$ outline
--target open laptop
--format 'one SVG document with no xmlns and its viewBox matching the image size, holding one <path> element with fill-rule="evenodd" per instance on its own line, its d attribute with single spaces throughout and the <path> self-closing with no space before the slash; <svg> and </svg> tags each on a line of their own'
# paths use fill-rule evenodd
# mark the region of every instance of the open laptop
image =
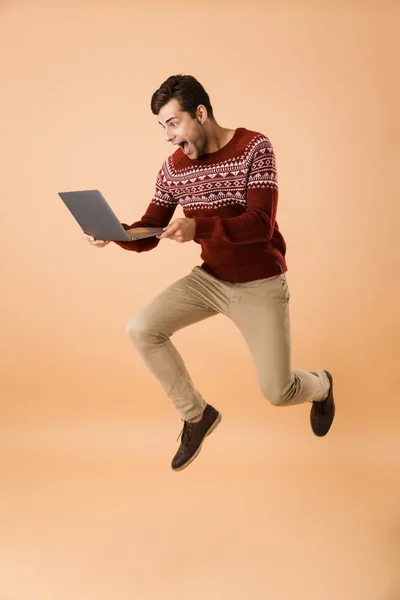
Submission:
<svg viewBox="0 0 400 600">
<path fill-rule="evenodd" d="M 142 239 L 159 235 L 164 232 L 162 228 L 146 227 L 140 227 L 132 229 L 128 234 L 109 205 L 99 190 L 87 190 L 79 191 L 61 192 L 58 194 L 65 204 L 84 232 L 97 240 L 112 241 L 132 241 Z"/>
</svg>

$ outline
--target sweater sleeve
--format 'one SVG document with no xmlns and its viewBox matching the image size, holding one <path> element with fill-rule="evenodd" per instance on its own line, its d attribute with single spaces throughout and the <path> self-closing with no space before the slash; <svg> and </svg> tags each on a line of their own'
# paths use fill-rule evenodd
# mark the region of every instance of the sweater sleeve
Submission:
<svg viewBox="0 0 400 600">
<path fill-rule="evenodd" d="M 166 180 L 163 166 L 158 173 L 156 183 L 156 189 L 153 198 L 141 219 L 131 224 L 121 223 L 126 230 L 138 227 L 158 227 L 156 228 L 166 227 L 170 221 L 176 209 L 177 203 L 167 189 L 166 184 Z M 113 242 L 124 249 L 132 251 L 141 252 L 148 251 L 156 247 L 160 241 L 156 236 L 128 242 L 117 241 Z"/>
<path fill-rule="evenodd" d="M 203 217 L 194 217 L 196 224 L 196 240 L 207 239 L 214 241 L 223 241 L 235 244 L 245 244 L 269 241 L 272 237 L 274 231 L 278 200 L 278 187 L 276 163 L 273 147 L 268 138 L 262 136 L 256 146 L 250 159 L 250 166 L 247 187 L 247 202 L 245 212 L 237 217 L 223 218 L 217 216 Z"/>
</svg>

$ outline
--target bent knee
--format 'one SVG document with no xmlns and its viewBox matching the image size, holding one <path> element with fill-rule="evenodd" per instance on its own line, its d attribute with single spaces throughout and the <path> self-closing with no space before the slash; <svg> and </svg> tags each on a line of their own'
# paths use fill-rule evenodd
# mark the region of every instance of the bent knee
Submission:
<svg viewBox="0 0 400 600">
<path fill-rule="evenodd" d="M 129 337 L 135 337 L 135 336 L 140 329 L 138 319 L 136 314 L 135 316 L 131 317 L 127 323 L 126 326 L 126 333 L 127 333 Z"/>
<path fill-rule="evenodd" d="M 287 405 L 289 401 L 287 391 L 283 388 L 273 388 L 270 386 L 262 386 L 261 390 L 263 395 L 268 401 L 272 405 L 278 407 Z"/>
<path fill-rule="evenodd" d="M 136 345 L 141 344 L 152 344 L 161 342 L 169 338 L 163 332 L 156 328 L 145 318 L 143 314 L 139 312 L 131 318 L 129 320 L 126 325 L 126 332 L 130 338 Z"/>
<path fill-rule="evenodd" d="M 139 341 L 144 339 L 150 335 L 150 328 L 143 318 L 141 317 L 140 312 L 129 319 L 126 325 L 126 332 L 129 337 L 134 341 Z"/>
</svg>

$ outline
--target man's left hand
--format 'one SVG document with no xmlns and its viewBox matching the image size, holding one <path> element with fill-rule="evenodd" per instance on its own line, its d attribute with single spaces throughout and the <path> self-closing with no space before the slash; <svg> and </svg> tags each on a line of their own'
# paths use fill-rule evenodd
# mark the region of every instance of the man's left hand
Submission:
<svg viewBox="0 0 400 600">
<path fill-rule="evenodd" d="M 181 243 L 187 242 L 193 240 L 195 236 L 196 226 L 195 219 L 187 218 L 181 218 L 172 222 L 165 228 L 163 233 L 156 238 L 161 239 L 171 239 Z"/>
</svg>

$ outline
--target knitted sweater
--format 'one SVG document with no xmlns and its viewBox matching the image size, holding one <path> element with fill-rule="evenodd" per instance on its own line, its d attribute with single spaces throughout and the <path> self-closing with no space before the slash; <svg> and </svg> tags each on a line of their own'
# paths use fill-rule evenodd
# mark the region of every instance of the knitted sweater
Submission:
<svg viewBox="0 0 400 600">
<path fill-rule="evenodd" d="M 164 162 L 157 176 L 155 193 L 143 217 L 130 225 L 123 223 L 125 229 L 144 226 L 163 227 L 168 225 L 178 204 L 182 205 L 184 216 L 196 220 L 196 229 L 194 241 L 201 246 L 202 268 L 218 279 L 233 283 L 241 283 L 270 277 L 286 271 L 286 244 L 280 232 L 276 218 L 278 199 L 278 187 L 276 165 L 272 144 L 265 135 L 242 128 L 237 128 L 233 137 L 223 148 L 194 160 L 189 159 L 180 148 Z M 130 242 L 115 242 L 122 248 L 139 252 L 151 250 L 162 241 L 153 237 Z"/>
</svg>

